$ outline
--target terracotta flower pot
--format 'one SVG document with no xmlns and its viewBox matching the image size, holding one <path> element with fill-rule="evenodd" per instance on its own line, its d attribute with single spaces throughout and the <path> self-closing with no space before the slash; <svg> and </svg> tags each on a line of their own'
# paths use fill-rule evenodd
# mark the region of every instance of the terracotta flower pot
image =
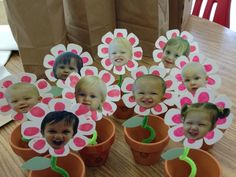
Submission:
<svg viewBox="0 0 236 177">
<path fill-rule="evenodd" d="M 221 175 L 221 170 L 219 162 L 215 159 L 212 155 L 205 151 L 200 149 L 191 149 L 188 156 L 194 161 L 197 167 L 197 172 L 196 177 L 220 177 Z M 189 165 L 185 162 L 178 159 L 173 159 L 175 160 L 169 160 L 165 161 L 165 176 L 168 177 L 188 177 L 190 173 L 191 169 Z"/>
<path fill-rule="evenodd" d="M 85 177 L 85 166 L 83 160 L 77 155 L 73 153 L 71 153 L 64 157 L 58 157 L 57 160 L 57 166 L 58 166 L 64 169 L 69 173 L 70 177 Z M 29 177 L 61 177 L 61 175 L 59 173 L 55 172 L 50 168 L 48 168 L 44 170 L 34 171 L 30 171 L 29 173 Z M 50 156 L 49 154 L 45 156 L 45 157 L 49 158 Z"/>
<path fill-rule="evenodd" d="M 85 165 L 88 166 L 92 167 L 99 166 L 103 165 L 106 161 L 108 157 L 110 150 L 112 144 L 113 144 L 115 137 L 115 126 L 113 122 L 108 118 L 104 118 L 102 119 L 96 123 L 96 129 L 98 136 L 96 145 L 89 145 L 79 151 L 79 153 L 84 161 Z"/>
<path fill-rule="evenodd" d="M 47 153 L 41 154 L 40 154 L 36 152 L 30 148 L 29 149 L 28 142 L 26 142 L 22 141 L 21 128 L 21 124 L 20 124 L 15 127 L 15 128 L 12 132 L 10 136 L 10 140 L 9 143 L 13 151 L 25 161 L 26 161 L 36 156 L 45 156 L 46 154 Z"/>
<path fill-rule="evenodd" d="M 133 154 L 134 159 L 138 164 L 147 165 L 152 165 L 159 161 L 160 157 L 161 154 L 163 150 L 167 145 L 169 141 L 168 132 L 169 127 L 165 124 L 163 118 L 156 116 L 151 115 L 153 116 L 148 116 L 148 125 L 150 125 L 155 130 L 156 134 L 156 138 L 150 143 L 142 143 L 142 140 L 148 137 L 149 136 L 149 132 L 145 129 L 140 126 L 139 127 L 131 128 L 124 128 L 124 131 L 125 139 L 131 150 Z"/>
</svg>

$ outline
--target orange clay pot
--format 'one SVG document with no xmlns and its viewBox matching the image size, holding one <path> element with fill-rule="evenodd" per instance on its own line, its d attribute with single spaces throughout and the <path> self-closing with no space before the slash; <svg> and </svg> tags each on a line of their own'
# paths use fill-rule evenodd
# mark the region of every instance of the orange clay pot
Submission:
<svg viewBox="0 0 236 177">
<path fill-rule="evenodd" d="M 169 139 L 168 132 L 169 128 L 164 122 L 163 118 L 156 116 L 152 115 L 148 116 L 148 125 L 150 125 L 155 130 L 156 134 L 156 138 L 150 143 L 142 143 L 141 141 L 146 138 L 149 137 L 149 131 L 145 129 L 140 126 L 139 127 L 131 128 L 124 128 L 124 133 L 125 139 L 131 150 L 133 154 L 134 159 L 138 164 L 145 165 L 152 165 L 158 162 L 160 158 L 160 156 L 163 150 L 167 145 L 169 141 Z"/>
<path fill-rule="evenodd" d="M 13 151 L 25 161 L 26 161 L 36 156 L 44 156 L 48 153 L 40 154 L 38 153 L 33 150 L 28 146 L 28 142 L 26 142 L 22 141 L 21 128 L 21 124 L 20 124 L 15 127 L 15 128 L 12 132 L 10 136 L 10 140 L 9 143 Z"/>
<path fill-rule="evenodd" d="M 215 159 L 212 155 L 205 151 L 200 149 L 191 149 L 188 156 L 195 162 L 197 168 L 197 172 L 196 177 L 221 177 L 221 170 L 219 162 Z M 190 166 L 186 162 L 182 161 L 177 158 L 177 159 L 165 161 L 165 176 L 168 177 L 189 177 L 191 170 Z"/>
<path fill-rule="evenodd" d="M 58 157 L 57 160 L 57 165 L 65 170 L 69 173 L 70 177 L 85 177 L 85 166 L 83 160 L 77 155 L 73 153 L 69 153 L 67 156 L 63 157 Z M 61 177 L 60 173 L 54 172 L 51 168 L 47 168 L 47 169 L 36 171 L 30 171 L 29 173 L 29 177 Z M 49 158 L 50 156 L 49 154 L 45 156 L 45 157 Z"/>
<path fill-rule="evenodd" d="M 79 153 L 84 161 L 85 165 L 90 167 L 94 167 L 103 165 L 106 161 L 108 157 L 110 150 L 112 144 L 113 144 L 115 137 L 115 126 L 113 122 L 108 118 L 102 118 L 100 121 L 96 122 L 96 129 L 98 137 L 97 140 L 97 144 L 95 145 L 89 145 L 79 151 Z"/>
</svg>

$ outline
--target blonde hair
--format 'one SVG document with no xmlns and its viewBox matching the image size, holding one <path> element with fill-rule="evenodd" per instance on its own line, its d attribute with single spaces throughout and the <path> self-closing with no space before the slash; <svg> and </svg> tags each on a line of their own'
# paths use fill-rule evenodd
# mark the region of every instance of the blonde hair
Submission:
<svg viewBox="0 0 236 177">
<path fill-rule="evenodd" d="M 168 40 L 163 50 L 164 52 L 167 46 L 168 46 L 176 48 L 181 51 L 182 55 L 188 56 L 190 52 L 190 46 L 188 41 L 183 39 L 180 37 L 175 37 L 177 38 L 172 38 Z"/>
<path fill-rule="evenodd" d="M 119 44 L 125 47 L 129 53 L 130 55 L 130 59 L 132 56 L 132 45 L 131 44 L 126 38 L 122 37 L 117 37 L 113 39 L 109 45 L 109 51 L 111 47 L 115 44 Z"/>
<path fill-rule="evenodd" d="M 193 68 L 199 70 L 199 72 L 205 76 L 207 76 L 207 74 L 202 64 L 201 64 L 197 62 L 191 62 L 187 64 L 183 67 L 181 74 L 183 78 L 184 76 L 185 71 Z"/>
<path fill-rule="evenodd" d="M 100 78 L 96 76 L 91 76 L 91 75 L 89 76 L 85 76 L 80 79 L 79 82 L 77 82 L 75 89 L 75 93 L 76 99 L 78 94 L 81 90 L 86 90 L 88 88 L 96 88 L 96 91 L 100 91 L 102 99 L 101 106 L 100 104 L 98 109 L 99 109 L 101 112 L 103 103 L 106 99 L 107 92 L 107 88 L 105 84 Z M 76 101 L 77 103 L 77 98 Z"/>
<path fill-rule="evenodd" d="M 33 93 L 39 97 L 40 95 L 38 90 L 36 86 L 30 83 L 18 82 L 20 83 L 16 83 L 12 85 L 6 89 L 6 93 L 5 94 L 7 99 L 7 101 L 10 96 L 11 98 L 11 94 L 8 92 L 12 91 L 15 91 L 25 89 L 27 88 L 32 90 Z"/>
</svg>

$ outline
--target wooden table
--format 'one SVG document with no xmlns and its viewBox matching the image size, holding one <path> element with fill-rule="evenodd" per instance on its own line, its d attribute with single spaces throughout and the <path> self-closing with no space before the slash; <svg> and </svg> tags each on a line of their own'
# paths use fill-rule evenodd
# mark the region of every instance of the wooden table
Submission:
<svg viewBox="0 0 236 177">
<path fill-rule="evenodd" d="M 219 73 L 222 78 L 222 85 L 218 92 L 220 94 L 225 94 L 230 97 L 233 103 L 232 111 L 235 116 L 236 112 L 235 106 L 236 104 L 236 93 L 234 90 L 236 87 L 236 40 L 236 33 L 219 25 L 197 17 L 191 16 L 185 28 L 188 31 L 192 33 L 195 39 L 199 44 L 200 48 L 200 52 L 204 54 L 208 57 L 214 59 L 220 67 Z M 116 138 L 109 155 L 108 160 L 105 165 L 98 168 L 87 168 L 86 172 L 88 177 L 159 177 L 163 176 L 163 160 L 152 166 L 145 166 L 137 165 L 134 161 L 130 149 L 124 140 L 123 129 L 121 125 L 122 121 L 112 118 L 116 126 Z M 218 160 L 222 167 L 223 172 L 222 177 L 234 177 L 236 173 L 236 121 L 233 121 L 233 123 L 229 129 L 225 133 L 223 139 L 216 143 L 210 151 Z M 11 132 L 18 122 L 11 122 L 0 129 L 0 155 L 1 153 L 0 162 L 0 177 L 14 177 L 12 176 L 22 177 L 26 176 L 27 172 L 22 170 L 20 167 L 23 161 L 16 155 L 13 152 L 8 144 L 9 136 Z M 6 66 L 13 74 L 23 70 L 19 56 L 15 54 Z M 149 65 L 153 64 L 152 59 L 147 59 L 143 65 Z M 177 144 L 170 142 L 167 149 Z"/>
</svg>

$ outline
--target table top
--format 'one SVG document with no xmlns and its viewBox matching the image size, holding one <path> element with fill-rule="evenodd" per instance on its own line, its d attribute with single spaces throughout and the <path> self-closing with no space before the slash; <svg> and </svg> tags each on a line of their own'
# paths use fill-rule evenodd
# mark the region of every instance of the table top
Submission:
<svg viewBox="0 0 236 177">
<path fill-rule="evenodd" d="M 210 58 L 215 60 L 219 67 L 219 74 L 222 79 L 222 84 L 221 88 L 217 90 L 217 94 L 224 94 L 228 96 L 234 104 L 231 110 L 234 115 L 236 115 L 236 111 L 235 107 L 236 103 L 236 93 L 233 88 L 236 87 L 235 77 L 236 75 L 236 66 L 234 57 L 236 56 L 236 33 L 222 26 L 194 16 L 190 16 L 189 20 L 184 29 L 188 31 L 193 35 L 195 40 L 199 43 L 200 52 Z M 86 173 L 88 177 L 136 177 L 140 176 L 151 177 L 164 176 L 163 173 L 164 161 L 160 160 L 157 164 L 150 166 L 142 166 L 135 163 L 131 152 L 124 139 L 122 123 L 123 121 L 111 117 L 116 127 L 116 136 L 114 144 L 113 144 L 106 164 L 97 168 L 94 167 L 86 168 Z M 9 135 L 18 123 L 13 121 L 8 124 L 0 128 L 0 175 L 2 177 L 12 177 L 14 176 L 23 177 L 27 176 L 28 172 L 21 169 L 21 167 L 23 160 L 13 152 L 9 144 Z M 209 152 L 220 162 L 222 169 L 222 176 L 227 177 L 231 177 L 235 176 L 236 170 L 236 121 L 234 120 L 230 128 L 224 133 L 224 138 L 217 142 Z M 19 57 L 15 53 L 6 66 L 10 72 L 15 73 L 23 70 L 22 64 Z M 145 61 L 144 65 L 152 65 L 152 59 Z M 177 145 L 171 141 L 166 149 Z"/>
</svg>

